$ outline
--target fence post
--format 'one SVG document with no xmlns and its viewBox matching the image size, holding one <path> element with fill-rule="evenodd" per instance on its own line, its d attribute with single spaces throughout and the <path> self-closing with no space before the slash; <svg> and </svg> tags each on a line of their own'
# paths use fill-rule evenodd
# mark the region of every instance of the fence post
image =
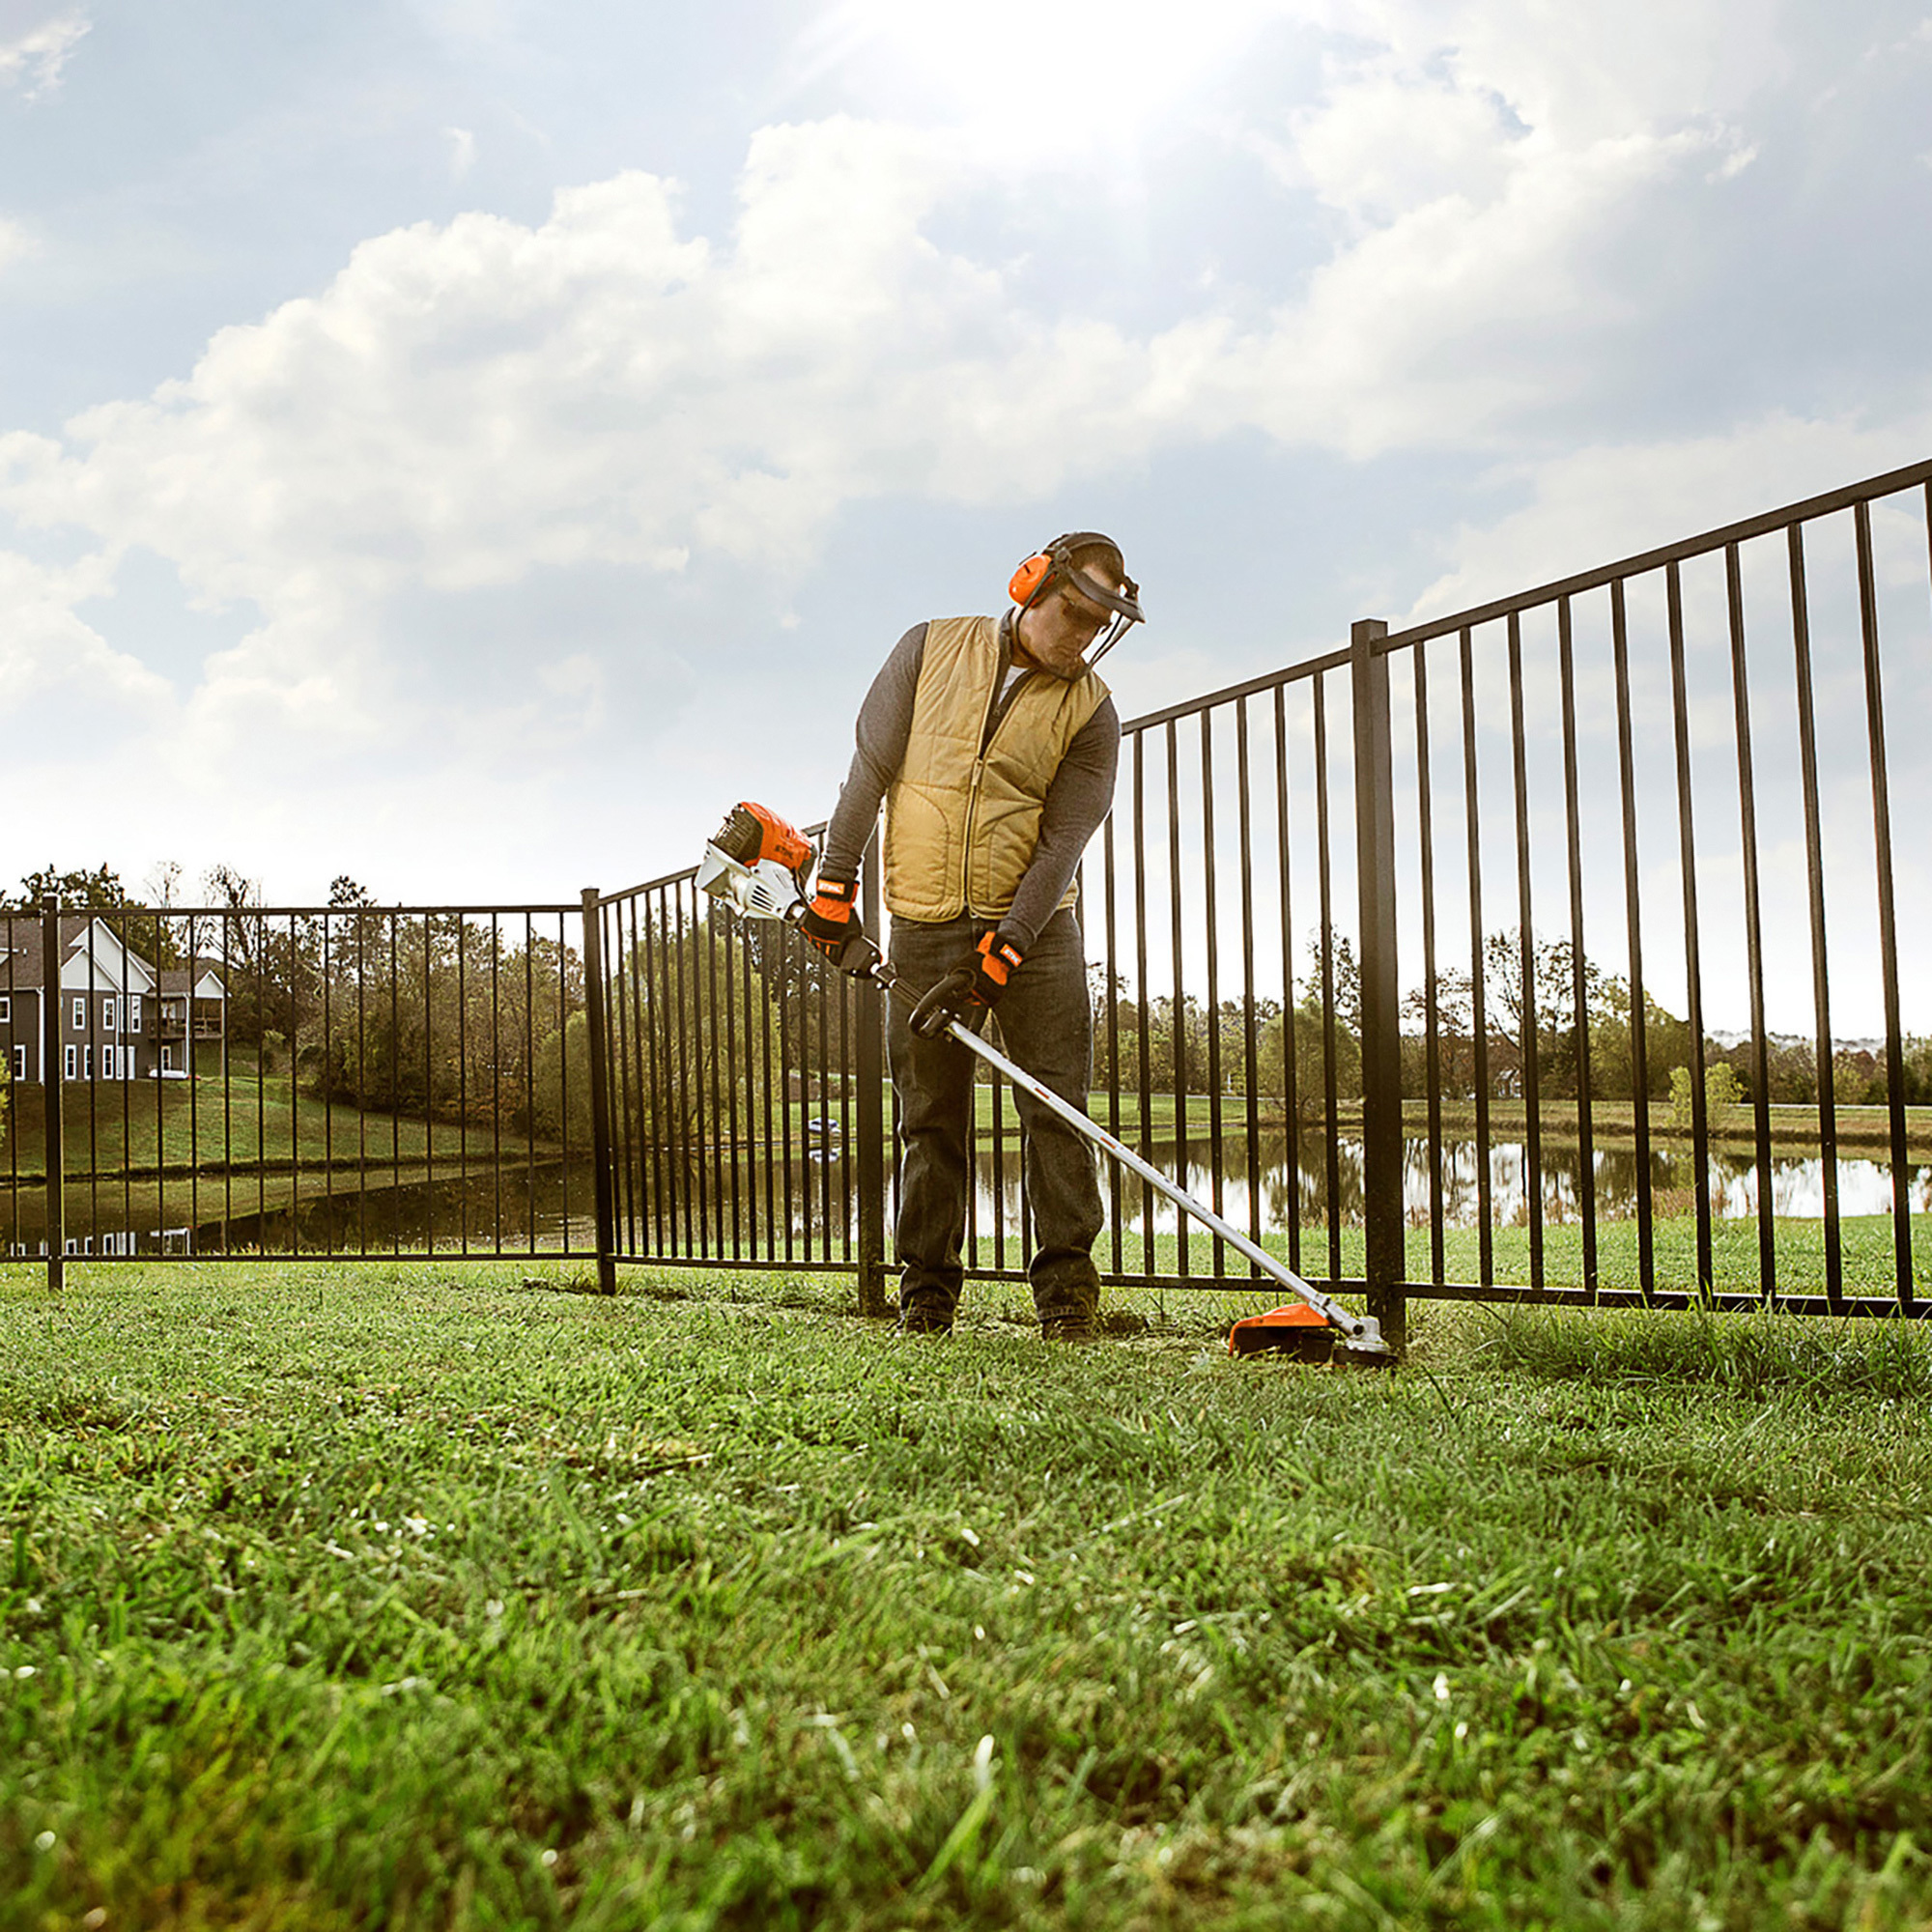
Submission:
<svg viewBox="0 0 1932 1932">
<path fill-rule="evenodd" d="M 881 990 L 874 980 L 855 980 L 857 1039 L 853 1073 L 858 1085 L 856 1113 L 858 1214 L 857 1261 L 860 1308 L 862 1315 L 884 1316 L 890 1312 L 886 1294 L 885 1224 L 885 1144 L 887 1129 L 883 1092 L 885 1073 L 882 1039 L 885 1015 Z M 868 932 L 883 941 L 883 919 L 879 884 L 879 839 L 875 829 L 865 857 L 862 915 Z"/>
<path fill-rule="evenodd" d="M 51 895 L 43 901 L 41 1018 L 42 1022 L 42 1066 L 43 1100 L 43 1141 L 47 1200 L 47 1287 L 54 1292 L 63 1289 L 65 1237 L 64 1184 L 63 1085 L 59 1021 L 61 999 L 60 976 L 61 954 L 59 899 Z"/>
<path fill-rule="evenodd" d="M 1394 850 L 1393 767 L 1387 660 L 1373 647 L 1388 631 L 1382 620 L 1365 619 L 1351 625 L 1355 807 L 1361 949 L 1360 972 L 1363 1103 L 1365 1261 L 1368 1307 L 1393 1348 L 1406 1346 L 1404 1176 L 1400 1018 Z"/>
<path fill-rule="evenodd" d="M 591 887 L 582 891 L 586 1021 L 588 1034 L 597 1283 L 600 1293 L 616 1293 L 614 1208 L 606 1046 L 605 979 L 601 958 L 601 918 L 598 889 Z"/>
</svg>

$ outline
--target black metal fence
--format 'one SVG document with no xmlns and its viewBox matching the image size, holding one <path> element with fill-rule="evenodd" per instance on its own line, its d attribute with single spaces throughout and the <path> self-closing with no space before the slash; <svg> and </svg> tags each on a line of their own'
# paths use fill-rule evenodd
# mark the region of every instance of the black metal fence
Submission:
<svg viewBox="0 0 1932 1932">
<path fill-rule="evenodd" d="M 595 909 L 603 986 L 612 1204 L 610 1250 L 614 1261 L 857 1272 L 868 1305 L 879 1300 L 883 1247 L 887 1119 L 883 1099 L 882 1016 L 877 989 L 846 979 L 778 924 L 740 920 L 698 893 L 691 869 L 601 898 Z M 876 931 L 876 889 L 868 910 Z"/>
<path fill-rule="evenodd" d="M 1908 1037 L 1904 1015 L 1928 1013 L 1924 864 L 1917 841 L 1897 853 L 1889 827 L 1932 810 L 1924 760 L 1888 755 L 1885 711 L 1922 718 L 1932 673 L 1932 465 L 1922 465 L 1635 558 L 1393 634 L 1377 621 L 1355 625 L 1349 649 L 1129 724 L 1127 784 L 1102 851 L 1105 1102 L 1175 1094 L 1173 1157 L 1329 1286 L 1361 1286 L 1392 1311 L 1408 1295 L 1562 1301 L 1917 1312 L 1913 1215 L 1932 1208 L 1932 1045 Z"/>
<path fill-rule="evenodd" d="M 1932 463 L 1399 633 L 1363 621 L 1346 648 L 1127 724 L 1117 808 L 1083 867 L 1083 915 L 1094 971 L 1096 1119 L 1323 1288 L 1362 1293 L 1394 1332 L 1410 1296 L 1917 1313 L 1912 1214 L 1932 1209 L 1932 1145 L 1912 1105 L 1932 1101 L 1932 1052 L 1903 1023 L 1928 1009 L 1918 848 L 1901 890 L 1890 817 L 1932 812 L 1919 762 L 1888 756 L 1885 708 L 1925 715 Z M 602 903 L 613 1042 L 617 1260 L 856 1269 L 876 1301 L 890 1197 L 877 1008 L 774 927 L 740 926 L 679 873 Z M 1102 1271 L 1117 1286 L 1228 1288 L 1252 1276 L 1140 1182 L 1110 1172 Z M 997 1087 L 981 1102 L 968 1251 L 980 1276 L 1022 1276 L 1030 1242 L 1015 1120 Z"/>
<path fill-rule="evenodd" d="M 589 1039 L 580 906 L 390 908 L 357 904 L 309 908 L 73 909 L 0 916 L 0 1046 L 10 1061 L 12 1112 L 0 1168 L 0 1249 L 13 1258 L 45 1258 L 56 1278 L 64 1259 L 412 1256 L 593 1256 L 597 1253 Z"/>
<path fill-rule="evenodd" d="M 1931 1204 L 1932 1054 L 1908 1027 L 1928 1012 L 1926 860 L 1890 826 L 1932 823 L 1927 762 L 1889 751 L 1886 721 L 1932 716 L 1932 463 L 1401 632 L 1359 622 L 1346 648 L 1127 724 L 1117 805 L 1081 872 L 1095 1022 L 1094 1117 L 1303 1274 L 1333 1292 L 1363 1293 L 1393 1334 L 1413 1296 L 1919 1313 L 1914 1222 Z M 0 1025 L 16 1077 L 1 1231 L 11 1253 L 232 1252 L 595 1256 L 607 1287 L 624 1264 L 856 1272 L 866 1306 L 884 1304 L 893 1122 L 877 993 L 833 973 L 781 926 L 737 921 L 680 871 L 620 893 L 551 907 L 113 912 L 26 921 L 60 962 L 63 1006 L 35 1005 L 22 921 L 9 922 Z M 1138 1181 L 1110 1172 L 1101 1264 L 1111 1283 L 1160 1289 L 1248 1286 L 1248 1269 Z M 999 1279 L 1023 1276 L 1031 1236 L 1010 1099 L 985 1089 L 976 1137 L 968 1266 Z M 29 1036 L 37 1026 L 66 1105 L 46 1115 Z"/>
</svg>

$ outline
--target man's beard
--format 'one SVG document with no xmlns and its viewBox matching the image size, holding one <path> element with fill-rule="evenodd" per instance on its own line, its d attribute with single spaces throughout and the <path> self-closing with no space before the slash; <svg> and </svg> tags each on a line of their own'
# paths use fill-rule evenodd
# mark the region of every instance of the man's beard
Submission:
<svg viewBox="0 0 1932 1932">
<path fill-rule="evenodd" d="M 1042 648 L 1023 644 L 1020 648 L 1023 656 L 1038 668 L 1065 681 L 1076 680 L 1087 669 L 1084 653 L 1080 647 L 1056 640 Z"/>
</svg>

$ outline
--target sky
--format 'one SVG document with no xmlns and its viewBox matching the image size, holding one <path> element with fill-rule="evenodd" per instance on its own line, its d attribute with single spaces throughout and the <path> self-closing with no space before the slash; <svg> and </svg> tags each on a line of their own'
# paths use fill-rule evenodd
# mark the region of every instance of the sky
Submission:
<svg viewBox="0 0 1932 1932">
<path fill-rule="evenodd" d="M 905 627 L 928 616 L 1000 608 L 1011 567 L 1059 529 L 1099 527 L 1120 538 L 1150 616 L 1107 667 L 1126 717 L 1345 642 L 1351 618 L 1435 616 L 1932 454 L 1932 15 L 1921 1 L 1631 0 L 1612 10 L 1540 0 L 979 0 L 969 6 L 718 0 L 705 8 L 568 0 L 355 0 L 299 10 L 223 0 L 0 0 L 0 873 L 109 863 L 135 889 L 171 861 L 190 882 L 218 863 L 259 879 L 270 903 L 313 903 L 344 873 L 386 902 L 561 900 L 681 868 L 736 798 L 760 797 L 802 823 L 830 811 L 867 683 Z"/>
</svg>

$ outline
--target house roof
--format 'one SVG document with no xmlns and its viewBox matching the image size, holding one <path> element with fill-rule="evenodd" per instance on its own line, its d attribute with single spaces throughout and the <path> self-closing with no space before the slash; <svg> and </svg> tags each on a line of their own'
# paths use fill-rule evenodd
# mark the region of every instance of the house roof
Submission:
<svg viewBox="0 0 1932 1932">
<path fill-rule="evenodd" d="M 39 918 L 0 917 L 0 991 L 38 991 L 43 981 L 42 929 Z"/>
<path fill-rule="evenodd" d="M 190 991 L 190 978 L 193 981 L 192 993 L 194 997 L 225 999 L 225 985 L 211 964 L 205 962 L 198 965 L 191 974 L 187 968 L 165 968 L 159 975 L 159 990 L 162 995 L 179 995 Z"/>
<path fill-rule="evenodd" d="M 96 913 L 86 911 L 60 916 L 63 971 L 90 962 L 118 987 L 137 992 L 146 990 L 155 978 L 154 968 L 137 949 L 127 946 L 113 924 Z M 37 915 L 0 914 L 0 990 L 38 991 L 45 980 L 42 919 Z M 130 977 L 135 984 L 125 986 Z"/>
</svg>

